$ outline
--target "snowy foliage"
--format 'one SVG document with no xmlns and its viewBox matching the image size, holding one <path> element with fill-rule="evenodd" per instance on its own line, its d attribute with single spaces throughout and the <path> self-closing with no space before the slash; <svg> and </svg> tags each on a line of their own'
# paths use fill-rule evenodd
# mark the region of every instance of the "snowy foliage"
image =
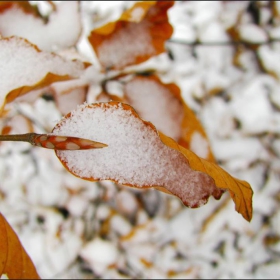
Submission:
<svg viewBox="0 0 280 280">
<path fill-rule="evenodd" d="M 276 41 L 256 48 L 250 44 L 276 39 L 280 41 L 280 6 L 277 2 L 272 10 L 268 1 L 177 1 L 168 12 L 169 20 L 175 31 L 165 47 L 168 51 L 128 69 L 140 71 L 154 69 L 165 83 L 175 82 L 181 89 L 184 100 L 195 112 L 205 127 L 214 155 L 223 168 L 235 176 L 250 183 L 254 191 L 254 212 L 252 222 L 248 223 L 236 212 L 228 194 L 219 201 L 210 200 L 202 209 L 186 209 L 178 198 L 153 190 L 135 190 L 107 181 L 96 183 L 82 180 L 67 172 L 52 151 L 32 147 L 26 143 L 14 143 L 6 142 L 0 144 L 0 211 L 14 228 L 42 278 L 176 278 L 278 278 L 280 274 L 280 185 L 279 181 L 280 167 L 280 96 L 280 70 L 279 57 L 280 43 Z M 22 15 L 18 9 L 9 10 L 13 17 L 0 14 L 0 34 L 4 35 L 16 32 L 25 38 L 24 28 L 34 28 L 28 39 L 46 51 L 54 51 L 62 56 L 74 58 L 78 56 L 94 64 L 81 74 L 78 79 L 51 86 L 37 92 L 32 92 L 8 105 L 9 114 L 0 120 L 0 129 L 10 124 L 13 133 L 23 133 L 33 130 L 38 133 L 49 133 L 65 113 L 74 109 L 85 101 L 92 102 L 103 92 L 100 82 L 109 76 L 98 71 L 101 67 L 86 38 L 91 30 L 118 18 L 124 9 L 131 7 L 133 3 L 128 1 L 80 1 L 82 27 L 80 31 L 75 3 L 69 6 L 71 13 L 66 13 L 63 2 L 56 21 L 54 15 L 47 26 L 43 27 L 33 19 L 28 22 L 23 21 L 22 30 L 13 30 L 11 23 L 2 30 L 2 23 Z M 197 154 L 203 155 L 208 147 L 199 134 L 194 137 L 193 148 Z M 124 94 L 125 89 L 121 83 L 106 84 L 111 92 Z M 129 38 L 125 38 L 116 48 L 120 51 L 123 45 L 130 51 L 134 50 L 135 44 L 129 45 Z M 67 64 L 65 72 L 80 73 L 81 69 Z M 244 40 L 247 44 L 237 48 L 232 40 Z M 107 63 L 122 58 L 118 57 L 101 58 Z M 252 2 L 257 2 L 258 12 L 252 12 Z M 77 45 L 78 53 L 72 48 L 81 32 Z M 174 128 L 170 132 L 175 139 L 178 133 Z M 122 164 L 129 170 L 129 159 Z M 139 110 L 145 111 L 145 104 L 140 104 Z M 21 83 L 21 78 L 14 77 L 14 81 Z M 180 109 L 178 104 L 174 104 L 175 111 Z M 44 4 L 38 5 L 44 11 Z M 148 44 L 151 38 L 144 38 Z M 72 97 L 68 103 L 67 94 Z M 85 98 L 85 87 L 88 92 Z M 233 33 L 228 31 L 235 28 Z"/>
</svg>

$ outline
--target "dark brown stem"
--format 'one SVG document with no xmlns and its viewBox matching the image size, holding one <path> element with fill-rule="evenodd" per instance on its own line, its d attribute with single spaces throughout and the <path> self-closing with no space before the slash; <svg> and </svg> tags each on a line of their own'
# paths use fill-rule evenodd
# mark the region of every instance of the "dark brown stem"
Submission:
<svg viewBox="0 0 280 280">
<path fill-rule="evenodd" d="M 25 133 L 27 134 L 22 134 L 4 135 L 0 135 L 0 141 L 17 141 L 28 142 L 33 145 L 34 145 L 34 138 L 40 134 L 32 133 Z"/>
</svg>

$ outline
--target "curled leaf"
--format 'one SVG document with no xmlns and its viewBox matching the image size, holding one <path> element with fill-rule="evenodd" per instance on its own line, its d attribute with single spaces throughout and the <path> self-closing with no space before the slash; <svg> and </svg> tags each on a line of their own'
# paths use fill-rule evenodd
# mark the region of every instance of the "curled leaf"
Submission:
<svg viewBox="0 0 280 280">
<path fill-rule="evenodd" d="M 0 212 L 0 234 L 1 238 L 0 247 L 0 276 L 6 274 L 9 279 L 40 279 L 35 267 L 30 258 L 21 244 L 16 234 L 9 224 Z"/>
<path fill-rule="evenodd" d="M 168 137 L 160 134 L 151 123 L 143 121 L 130 105 L 117 102 L 109 102 L 107 103 L 96 103 L 89 105 L 82 105 L 70 113 L 53 129 L 53 133 L 62 136 L 66 135 L 77 136 L 92 140 L 96 140 L 108 144 L 107 149 L 82 151 L 56 151 L 56 154 L 66 169 L 76 176 L 90 181 L 105 180 L 111 180 L 124 185 L 140 188 L 149 188 L 154 187 L 160 190 L 179 197 L 186 206 L 193 207 L 198 207 L 206 203 L 210 195 L 219 199 L 226 188 L 236 195 L 237 208 L 246 219 L 250 220 L 250 209 L 244 215 L 243 210 L 244 199 L 249 201 L 251 197 L 242 198 L 243 188 L 250 188 L 247 183 L 239 184 L 240 181 L 233 178 L 219 167 L 214 164 L 201 159 L 191 152 L 178 145 L 175 141 Z"/>
<path fill-rule="evenodd" d="M 95 51 L 100 62 L 104 68 L 121 69 L 128 65 L 137 64 L 165 51 L 164 47 L 164 43 L 172 34 L 173 30 L 172 26 L 168 23 L 167 11 L 174 3 L 174 1 L 147 1 L 145 2 L 138 2 L 131 8 L 123 13 L 119 20 L 115 22 L 111 22 L 103 26 L 92 31 L 88 38 L 90 43 Z"/>
</svg>

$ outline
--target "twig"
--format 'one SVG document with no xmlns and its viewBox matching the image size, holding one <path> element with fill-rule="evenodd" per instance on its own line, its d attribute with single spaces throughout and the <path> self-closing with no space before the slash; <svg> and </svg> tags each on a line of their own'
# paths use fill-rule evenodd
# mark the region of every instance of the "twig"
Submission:
<svg viewBox="0 0 280 280">
<path fill-rule="evenodd" d="M 107 147 L 108 145 L 90 140 L 81 138 L 64 136 L 60 136 L 44 134 L 28 133 L 26 134 L 0 135 L 0 141 L 15 141 L 28 142 L 32 145 L 45 148 L 59 150 L 81 150 L 101 148 Z"/>
</svg>

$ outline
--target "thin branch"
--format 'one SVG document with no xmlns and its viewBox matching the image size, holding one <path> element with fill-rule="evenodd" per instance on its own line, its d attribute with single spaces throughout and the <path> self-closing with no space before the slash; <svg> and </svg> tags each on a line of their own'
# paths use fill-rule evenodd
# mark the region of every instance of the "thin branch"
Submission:
<svg viewBox="0 0 280 280">
<path fill-rule="evenodd" d="M 31 144 L 33 144 L 35 136 L 40 134 L 32 133 L 29 133 L 25 134 L 21 134 L 5 135 L 0 135 L 0 141 L 12 141 L 29 142 Z"/>
<path fill-rule="evenodd" d="M 280 39 L 270 39 L 266 41 L 258 42 L 237 41 L 219 42 L 206 42 L 194 41 L 194 42 L 182 40 L 183 39 L 169 39 L 168 42 L 172 43 L 185 45 L 192 46 L 233 46 L 237 45 L 254 46 L 258 46 L 270 44 L 276 42 L 280 42 Z"/>
</svg>

